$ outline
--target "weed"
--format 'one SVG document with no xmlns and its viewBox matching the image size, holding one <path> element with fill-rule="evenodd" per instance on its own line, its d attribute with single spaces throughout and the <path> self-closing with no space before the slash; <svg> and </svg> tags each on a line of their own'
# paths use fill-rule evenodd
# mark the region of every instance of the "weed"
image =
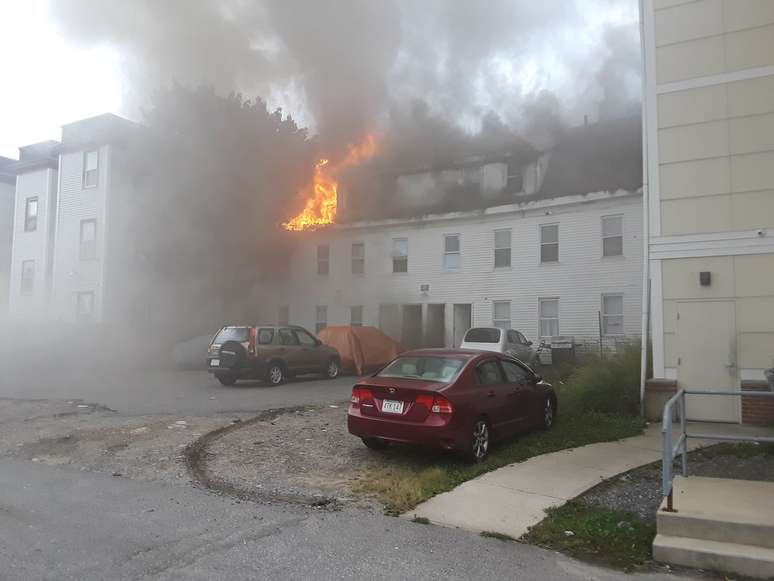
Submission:
<svg viewBox="0 0 774 581">
<path fill-rule="evenodd" d="M 517 539 L 507 534 L 493 531 L 484 531 L 480 533 L 481 538 L 482 537 L 496 539 L 502 541 L 508 541 L 515 542 Z"/>
<path fill-rule="evenodd" d="M 415 515 L 412 520 L 413 523 L 427 525 L 431 524 L 431 521 L 426 517 L 420 517 Z"/>
</svg>

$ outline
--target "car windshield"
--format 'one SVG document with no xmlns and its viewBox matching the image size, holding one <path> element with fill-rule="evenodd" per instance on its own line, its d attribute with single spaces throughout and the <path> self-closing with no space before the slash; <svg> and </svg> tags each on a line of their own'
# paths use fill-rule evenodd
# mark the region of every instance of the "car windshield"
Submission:
<svg viewBox="0 0 774 581">
<path fill-rule="evenodd" d="M 213 342 L 220 344 L 230 341 L 244 342 L 249 340 L 249 327 L 224 327 L 216 336 Z"/>
<path fill-rule="evenodd" d="M 398 358 L 377 374 L 381 377 L 397 378 L 420 379 L 447 383 L 452 381 L 464 364 L 462 359 L 423 356 L 407 357 Z"/>
<path fill-rule="evenodd" d="M 468 331 L 464 338 L 464 342 L 475 343 L 499 343 L 501 335 L 501 330 L 497 328 L 473 328 Z"/>
</svg>

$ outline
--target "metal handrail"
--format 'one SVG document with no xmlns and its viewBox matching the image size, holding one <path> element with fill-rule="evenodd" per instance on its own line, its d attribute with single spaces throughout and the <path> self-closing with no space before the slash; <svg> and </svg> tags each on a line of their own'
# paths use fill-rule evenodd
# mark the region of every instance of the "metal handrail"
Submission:
<svg viewBox="0 0 774 581">
<path fill-rule="evenodd" d="M 687 476 L 687 461 L 688 439 L 693 438 L 708 440 L 743 442 L 774 443 L 774 437 L 750 436 L 738 436 L 715 434 L 691 433 L 687 432 L 686 409 L 686 395 L 752 396 L 757 397 L 774 397 L 774 391 L 754 391 L 732 390 L 724 391 L 692 390 L 680 389 L 673 397 L 668 400 L 664 407 L 662 422 L 663 452 L 662 465 L 662 496 L 666 498 L 667 504 L 666 511 L 675 512 L 673 505 L 673 461 L 677 455 L 681 455 L 681 472 L 683 476 Z M 673 422 L 675 405 L 676 403 L 681 432 L 676 444 L 673 440 Z"/>
</svg>

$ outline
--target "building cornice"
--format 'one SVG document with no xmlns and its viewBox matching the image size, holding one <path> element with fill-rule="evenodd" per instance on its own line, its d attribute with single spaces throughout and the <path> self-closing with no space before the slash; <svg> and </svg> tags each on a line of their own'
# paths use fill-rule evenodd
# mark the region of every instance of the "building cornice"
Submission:
<svg viewBox="0 0 774 581">
<path fill-rule="evenodd" d="M 761 254 L 774 253 L 774 229 L 764 229 L 720 233 L 651 237 L 650 242 L 650 259 L 655 260 L 720 256 L 728 256 L 748 254 Z"/>
</svg>

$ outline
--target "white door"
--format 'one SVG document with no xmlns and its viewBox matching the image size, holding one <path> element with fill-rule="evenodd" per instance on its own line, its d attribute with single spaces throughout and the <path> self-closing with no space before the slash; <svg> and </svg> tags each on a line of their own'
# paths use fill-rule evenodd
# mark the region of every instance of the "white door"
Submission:
<svg viewBox="0 0 774 581">
<path fill-rule="evenodd" d="M 738 371 L 736 365 L 736 349 L 735 306 L 732 301 L 705 301 L 701 302 L 679 302 L 676 326 L 677 374 L 679 388 L 718 391 L 739 389 Z M 686 400 L 687 416 L 689 420 L 740 422 L 740 398 L 736 396 L 688 395 Z"/>
<path fill-rule="evenodd" d="M 471 327 L 472 321 L 472 306 L 469 304 L 454 304 L 453 309 L 453 347 L 457 348 L 461 344 L 465 334 Z"/>
</svg>

